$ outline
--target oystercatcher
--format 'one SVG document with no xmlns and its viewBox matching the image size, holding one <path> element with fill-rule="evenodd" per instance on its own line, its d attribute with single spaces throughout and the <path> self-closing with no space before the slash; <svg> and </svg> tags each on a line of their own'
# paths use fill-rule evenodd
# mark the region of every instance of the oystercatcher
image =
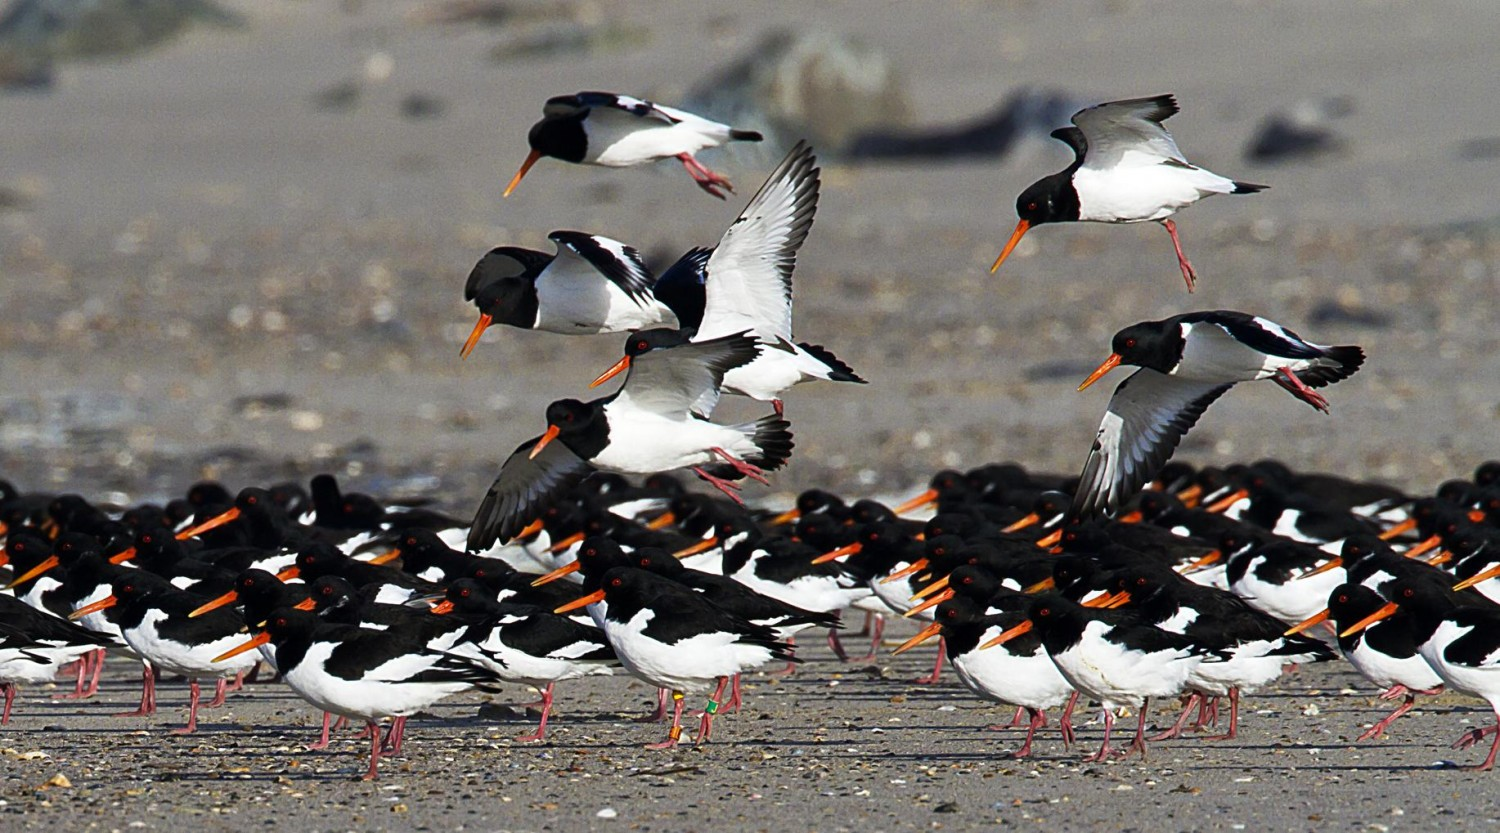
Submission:
<svg viewBox="0 0 1500 833">
<path fill-rule="evenodd" d="M 1075 160 L 1067 169 L 1034 182 L 1015 201 L 1020 222 L 990 271 L 995 272 L 1030 227 L 1046 223 L 1082 221 L 1112 223 L 1161 222 L 1170 235 L 1188 291 L 1193 291 L 1198 277 L 1183 252 L 1171 214 L 1213 194 L 1246 194 L 1265 190 L 1265 186 L 1231 180 L 1188 163 L 1162 122 L 1180 110 L 1174 97 L 1170 94 L 1104 103 L 1074 113 L 1071 127 L 1059 128 L 1050 134 L 1074 150 Z"/>
<path fill-rule="evenodd" d="M 527 137 L 532 150 L 504 191 L 507 198 L 537 160 L 545 156 L 568 162 L 618 168 L 636 166 L 668 158 L 678 158 L 699 188 L 724 200 L 723 190 L 734 193 L 730 181 L 700 164 L 693 154 L 734 141 L 760 142 L 763 137 L 759 132 L 729 127 L 694 114 L 630 96 L 606 92 L 580 92 L 573 95 L 550 97 L 543 108 L 544 118 L 531 127 Z"/>
<path fill-rule="evenodd" d="M 1359 346 L 1324 346 L 1307 342 L 1295 333 L 1265 319 L 1236 311 L 1217 310 L 1189 313 L 1158 321 L 1141 322 L 1118 332 L 1112 340 L 1112 353 L 1078 388 L 1083 390 L 1122 362 L 1142 368 L 1119 385 L 1111 399 L 1084 468 L 1072 508 L 1074 516 L 1113 513 L 1155 475 L 1208 406 L 1239 382 L 1270 379 L 1317 409 L 1328 412 L 1328 402 L 1311 388 L 1332 384 L 1355 373 L 1365 358 Z"/>
<path fill-rule="evenodd" d="M 652 327 L 677 326 L 677 319 L 671 309 L 653 296 L 655 279 L 635 248 L 603 236 L 571 231 L 553 231 L 548 238 L 558 245 L 556 255 L 511 246 L 494 248 L 479 260 L 466 281 L 464 297 L 479 309 L 479 318 L 460 353 L 466 359 L 488 327 L 497 322 L 513 327 L 572 335 L 627 332 Z"/>
<path fill-rule="evenodd" d="M 85 656 L 116 643 L 111 639 L 34 608 L 11 596 L 0 594 L 0 691 L 4 697 L 4 707 L 0 719 L 0 726 L 8 723 L 19 683 L 42 683 L 51 681 L 65 663 L 83 660 Z"/>
<path fill-rule="evenodd" d="M 703 467 L 722 459 L 739 472 L 763 481 L 765 471 L 779 468 L 789 457 L 793 446 L 788 422 L 772 414 L 753 423 L 719 425 L 694 417 L 691 409 L 720 385 L 725 371 L 755 356 L 755 340 L 744 333 L 647 352 L 634 361 L 630 375 L 616 394 L 586 403 L 571 399 L 555 401 L 547 409 L 548 430 L 541 436 L 522 444 L 507 460 L 479 508 L 467 542 L 469 551 L 484 550 L 498 540 L 510 540 L 539 515 L 545 505 L 598 469 L 629 473 L 650 473 L 688 466 L 729 495 L 738 485 L 713 474 Z"/>
</svg>

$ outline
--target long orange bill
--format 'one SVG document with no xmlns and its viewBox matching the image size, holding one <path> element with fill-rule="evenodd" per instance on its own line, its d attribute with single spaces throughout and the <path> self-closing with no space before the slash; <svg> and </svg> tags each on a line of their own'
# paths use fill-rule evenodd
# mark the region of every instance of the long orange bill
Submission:
<svg viewBox="0 0 1500 833">
<path fill-rule="evenodd" d="M 783 525 L 797 521 L 801 516 L 801 511 L 794 507 L 773 517 L 768 523 L 774 526 Z"/>
<path fill-rule="evenodd" d="M 586 537 L 585 532 L 579 531 L 560 540 L 550 546 L 547 551 L 550 554 L 556 554 L 564 552 L 573 546 L 582 542 Z"/>
<path fill-rule="evenodd" d="M 929 563 L 928 559 L 920 557 L 917 561 L 881 579 L 881 584 L 888 584 L 919 572 L 927 567 Z"/>
<path fill-rule="evenodd" d="M 1222 552 L 1215 548 L 1199 558 L 1180 571 L 1180 575 L 1188 575 L 1202 570 L 1222 560 L 1223 556 Z"/>
<path fill-rule="evenodd" d="M 311 596 L 293 605 L 293 608 L 297 610 L 308 611 L 316 611 L 316 602 Z"/>
<path fill-rule="evenodd" d="M 554 610 L 554 614 L 561 614 L 582 608 L 605 599 L 605 591 L 601 589 L 573 601 L 558 607 Z"/>
<path fill-rule="evenodd" d="M 270 633 L 263 631 L 247 641 L 214 658 L 211 662 L 221 662 L 254 649 L 271 641 Z"/>
<path fill-rule="evenodd" d="M 1203 489 L 1199 484 L 1194 484 L 1184 489 L 1176 494 L 1176 498 L 1183 503 L 1185 507 L 1191 508 L 1196 507 L 1203 493 Z"/>
<path fill-rule="evenodd" d="M 899 654 L 911 649 L 924 642 L 941 633 L 942 627 L 939 623 L 933 623 L 903 643 L 891 652 L 894 654 Z"/>
<path fill-rule="evenodd" d="M 1015 626 L 1007 630 L 980 646 L 981 650 L 1000 645 L 1026 633 L 1032 630 L 1034 626 L 1032 621 L 1028 619 Z"/>
<path fill-rule="evenodd" d="M 1431 558 L 1425 559 L 1425 563 L 1434 566 L 1439 566 L 1448 563 L 1454 559 L 1454 553 L 1450 550 L 1443 549 L 1438 551 L 1438 553 Z"/>
<path fill-rule="evenodd" d="M 991 267 L 990 273 L 994 274 L 1009 255 L 1030 227 L 1030 222 L 1022 218 L 1018 223 L 1012 235 L 1004 248 Z"/>
<path fill-rule="evenodd" d="M 478 343 L 483 334 L 493 322 L 493 318 L 490 314 L 481 313 L 476 323 L 461 349 L 461 359 L 466 359 Z"/>
<path fill-rule="evenodd" d="M 540 586 L 552 582 L 581 569 L 581 564 L 577 561 L 573 561 L 558 568 L 536 579 L 532 582 L 532 586 Z"/>
<path fill-rule="evenodd" d="M 1059 528 L 1040 539 L 1036 540 L 1036 546 L 1043 548 L 1048 548 L 1057 544 L 1062 538 L 1063 531 L 1060 526 Z"/>
<path fill-rule="evenodd" d="M 919 604 L 909 609 L 901 615 L 905 618 L 909 618 L 917 615 L 945 601 L 954 597 L 956 593 L 953 589 L 948 588 L 924 600 Z"/>
<path fill-rule="evenodd" d="M 132 546 L 112 556 L 108 559 L 109 563 L 116 565 L 124 563 L 134 558 L 137 553 L 136 548 Z"/>
<path fill-rule="evenodd" d="M 1127 603 L 1130 599 L 1129 592 L 1122 591 L 1118 593 L 1102 593 L 1080 603 L 1080 606 L 1101 609 L 1110 609 Z"/>
<path fill-rule="evenodd" d="M 1479 573 L 1454 585 L 1453 590 L 1463 590 L 1481 583 L 1495 577 L 1500 576 L 1500 563 L 1488 569 Z"/>
<path fill-rule="evenodd" d="M 1331 611 L 1326 608 L 1321 611 L 1291 627 L 1284 632 L 1284 636 L 1289 636 L 1299 634 L 1325 621 L 1330 617 Z"/>
<path fill-rule="evenodd" d="M 685 558 L 705 552 L 719 546 L 721 540 L 716 536 L 711 536 L 673 553 L 674 557 L 680 559 Z"/>
<path fill-rule="evenodd" d="M 668 511 L 646 523 L 645 526 L 648 530 L 659 530 L 669 526 L 677 520 L 674 512 Z"/>
<path fill-rule="evenodd" d="M 56 555 L 52 555 L 29 570 L 14 578 L 4 589 L 9 590 L 32 580 L 57 566 L 61 561 Z"/>
<path fill-rule="evenodd" d="M 1485 521 L 1487 517 L 1485 510 L 1474 509 L 1469 511 L 1467 516 L 1470 521 L 1474 523 L 1481 523 Z"/>
<path fill-rule="evenodd" d="M 1109 357 L 1105 360 L 1078 386 L 1077 390 L 1081 391 L 1087 388 L 1116 367 L 1122 362 L 1123 358 L 1120 354 L 1115 353 L 1111 353 Z"/>
<path fill-rule="evenodd" d="M 1343 562 L 1342 557 L 1334 557 L 1327 562 L 1297 577 L 1299 580 L 1308 578 L 1328 572 L 1338 568 L 1342 566 Z"/>
<path fill-rule="evenodd" d="M 623 357 L 589 384 L 589 388 L 595 388 L 622 372 L 628 369 L 631 364 L 631 357 L 628 355 Z"/>
<path fill-rule="evenodd" d="M 503 198 L 508 197 L 531 168 L 541 157 L 542 154 L 539 151 L 532 149 L 525 160 L 507 186 L 502 195 Z"/>
<path fill-rule="evenodd" d="M 1054 577 L 1049 577 L 1023 588 L 1022 592 L 1026 594 L 1036 594 L 1056 587 L 1056 583 Z"/>
<path fill-rule="evenodd" d="M 1118 523 L 1127 523 L 1131 524 L 1144 522 L 1144 513 L 1137 509 L 1130 512 L 1117 518 Z"/>
<path fill-rule="evenodd" d="M 1404 554 L 1407 558 L 1415 558 L 1428 552 L 1440 546 L 1442 541 L 1440 535 L 1433 535 L 1428 538 L 1408 549 Z"/>
<path fill-rule="evenodd" d="M 200 606 L 189 613 L 189 618 L 195 618 L 222 607 L 233 603 L 238 599 L 237 591 L 232 590 Z"/>
<path fill-rule="evenodd" d="M 438 615 L 445 615 L 451 612 L 456 607 L 451 600 L 445 599 L 429 609 L 430 613 Z"/>
<path fill-rule="evenodd" d="M 1394 615 L 1400 609 L 1393 601 L 1388 603 L 1365 618 L 1347 628 L 1339 633 L 1340 637 L 1350 636 L 1363 630 L 1373 624 Z"/>
<path fill-rule="evenodd" d="M 811 563 L 816 564 L 831 562 L 843 557 L 859 553 L 862 549 L 862 545 L 859 541 L 840 547 L 814 558 Z"/>
<path fill-rule="evenodd" d="M 284 569 L 276 574 L 276 578 L 284 582 L 299 578 L 300 576 L 300 567 L 293 565 Z"/>
<path fill-rule="evenodd" d="M 521 530 L 514 540 L 523 540 L 535 535 L 543 529 L 544 525 L 541 519 L 536 519 Z"/>
<path fill-rule="evenodd" d="M 912 498 L 893 509 L 893 514 L 902 515 L 919 510 L 936 502 L 940 493 L 935 489 L 930 489 Z"/>
<path fill-rule="evenodd" d="M 177 540 L 185 540 L 220 527 L 237 519 L 241 513 L 238 507 L 233 507 L 219 515 L 202 522 L 176 534 Z"/>
<path fill-rule="evenodd" d="M 1417 527 L 1417 521 L 1413 518 L 1407 518 L 1407 519 L 1384 531 L 1377 536 L 1382 540 L 1389 541 Z"/>
<path fill-rule="evenodd" d="M 945 576 L 919 590 L 909 598 L 912 601 L 916 601 L 946 588 L 949 586 L 950 576 Z"/>
<path fill-rule="evenodd" d="M 529 459 L 533 459 L 550 443 L 560 434 L 560 428 L 552 424 L 542 436 L 529 454 Z"/>
<path fill-rule="evenodd" d="M 1208 506 L 1204 507 L 1204 510 L 1211 513 L 1221 513 L 1225 511 L 1235 503 L 1242 499 L 1249 497 L 1249 490 L 1239 489 Z"/>
<path fill-rule="evenodd" d="M 1127 591 L 1123 591 L 1111 597 L 1103 606 L 1107 609 L 1113 609 L 1121 607 L 1127 604 L 1131 601 L 1131 594 Z"/>
<path fill-rule="evenodd" d="M 87 615 L 107 609 L 114 606 L 118 603 L 118 599 L 113 594 L 104 598 L 84 606 L 73 611 L 67 618 L 71 621 L 75 621 Z"/>
<path fill-rule="evenodd" d="M 1004 533 L 1010 533 L 1019 531 L 1040 522 L 1041 518 L 1039 514 L 1033 512 L 1028 514 L 1011 524 L 1000 530 Z"/>
<path fill-rule="evenodd" d="M 373 565 L 383 565 L 393 561 L 401 556 L 401 551 L 399 547 L 370 559 L 366 563 Z"/>
</svg>

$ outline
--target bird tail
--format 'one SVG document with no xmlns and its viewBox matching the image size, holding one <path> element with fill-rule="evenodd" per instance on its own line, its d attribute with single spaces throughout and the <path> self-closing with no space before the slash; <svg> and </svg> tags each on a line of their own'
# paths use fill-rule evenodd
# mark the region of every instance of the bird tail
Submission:
<svg viewBox="0 0 1500 833">
<path fill-rule="evenodd" d="M 1297 376 L 1308 386 L 1314 388 L 1325 386 L 1352 376 L 1360 367 L 1366 358 L 1362 348 L 1352 345 L 1327 347 L 1322 358 L 1332 364 L 1315 367 L 1297 372 Z"/>
<path fill-rule="evenodd" d="M 1268 186 L 1237 181 L 1233 181 L 1234 189 L 1229 193 L 1236 194 L 1245 194 L 1254 193 L 1268 189 Z"/>
<path fill-rule="evenodd" d="M 819 362 L 829 368 L 827 378 L 832 381 L 851 382 L 863 384 L 867 382 L 855 373 L 852 368 L 823 346 L 807 343 L 797 343 L 799 347 Z"/>
<path fill-rule="evenodd" d="M 790 457 L 794 447 L 793 438 L 788 421 L 774 414 L 770 414 L 745 427 L 753 429 L 752 441 L 758 449 L 757 453 L 747 458 L 747 462 L 767 471 L 777 469 L 784 465 Z"/>
<path fill-rule="evenodd" d="M 730 134 L 730 139 L 738 141 L 744 141 L 759 142 L 763 140 L 763 135 L 757 131 L 738 129 L 731 129 Z"/>
</svg>

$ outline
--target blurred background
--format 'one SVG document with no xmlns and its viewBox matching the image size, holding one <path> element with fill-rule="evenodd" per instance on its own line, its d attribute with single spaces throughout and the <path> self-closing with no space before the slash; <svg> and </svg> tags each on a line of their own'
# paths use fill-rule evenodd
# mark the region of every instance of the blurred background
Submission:
<svg viewBox="0 0 1500 833">
<path fill-rule="evenodd" d="M 507 453 L 540 430 L 546 402 L 576 395 L 620 354 L 623 336 L 575 338 L 495 327 L 466 362 L 457 353 L 476 316 L 461 292 L 472 263 L 497 244 L 551 250 L 549 230 L 581 229 L 635 244 L 659 268 L 693 245 L 712 245 L 794 140 L 812 138 L 823 164 L 823 201 L 796 274 L 797 337 L 832 348 L 871 384 L 802 386 L 787 396 L 798 454 L 760 498 L 779 500 L 810 484 L 881 494 L 918 487 L 934 469 L 1004 460 L 1067 473 L 1080 468 L 1112 386 L 1073 392 L 1123 325 L 1194 309 L 1233 308 L 1267 316 L 1316 341 L 1365 345 L 1366 368 L 1329 392 L 1334 415 L 1325 418 L 1271 385 L 1242 388 L 1210 410 L 1179 456 L 1214 465 L 1275 454 L 1292 465 L 1427 487 L 1497 454 L 1500 123 L 1495 120 L 1500 21 L 1491 2 L 1026 2 L 822 3 L 548 0 L 0 0 L 0 474 L 26 489 L 71 490 L 121 503 L 178 494 L 199 477 L 239 486 L 333 470 L 365 492 L 433 497 L 461 514 L 472 510 Z M 1210 200 L 1178 216 L 1184 246 L 1203 280 L 1189 297 L 1160 227 L 1048 226 L 1031 233 L 998 276 L 986 271 L 1015 224 L 1014 198 L 1028 183 L 1068 165 L 1071 152 L 1045 135 L 1083 105 L 1171 91 L 1184 109 L 1168 123 L 1189 159 L 1227 176 L 1272 186 L 1265 194 Z M 766 132 L 764 145 L 703 155 L 740 188 L 723 204 L 695 189 L 676 163 L 618 172 L 542 161 L 510 199 L 500 199 L 546 97 L 596 88 L 638 95 Z M 761 409 L 740 402 L 726 416 L 753 416 Z"/>
</svg>

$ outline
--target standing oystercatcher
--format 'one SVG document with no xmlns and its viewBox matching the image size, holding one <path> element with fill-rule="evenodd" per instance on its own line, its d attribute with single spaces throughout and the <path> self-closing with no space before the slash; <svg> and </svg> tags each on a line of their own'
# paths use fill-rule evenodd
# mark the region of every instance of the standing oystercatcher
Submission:
<svg viewBox="0 0 1500 833">
<path fill-rule="evenodd" d="M 1083 471 L 1073 505 L 1073 515 L 1112 514 L 1154 476 L 1209 405 L 1239 382 L 1270 379 L 1319 410 L 1328 412 L 1328 401 L 1311 389 L 1343 380 L 1357 371 L 1365 357 L 1358 346 L 1324 346 L 1305 341 L 1294 332 L 1266 319 L 1231 310 L 1193 312 L 1161 320 L 1137 323 L 1114 334 L 1111 354 L 1078 388 L 1083 390 L 1121 363 L 1141 367 L 1115 389 Z"/>
<path fill-rule="evenodd" d="M 760 142 L 763 137 L 759 132 L 734 128 L 679 110 L 629 96 L 606 92 L 583 92 L 550 98 L 543 107 L 544 118 L 531 127 L 527 137 L 532 150 L 504 191 L 507 198 L 534 164 L 544 155 L 568 162 L 609 167 L 631 167 L 669 158 L 678 158 L 699 187 L 722 200 L 726 196 L 719 188 L 734 193 L 729 180 L 703 166 L 693 155 L 699 151 L 737 141 Z"/>
<path fill-rule="evenodd" d="M 1265 186 L 1231 180 L 1188 163 L 1162 122 L 1180 110 L 1174 97 L 1169 94 L 1104 103 L 1078 111 L 1071 120 L 1075 126 L 1056 129 L 1051 135 L 1069 145 L 1076 155 L 1073 163 L 1064 170 L 1033 183 L 1015 201 L 1020 222 L 990 271 L 995 272 L 1030 227 L 1046 223 L 1083 221 L 1112 223 L 1161 222 L 1170 235 L 1188 291 L 1193 291 L 1198 277 L 1183 252 L 1171 214 L 1213 194 L 1246 194 L 1265 190 Z"/>
<path fill-rule="evenodd" d="M 63 664 L 81 660 L 87 655 L 114 644 L 113 640 L 35 608 L 11 596 L 0 594 L 0 690 L 4 696 L 3 712 L 0 716 L 0 725 L 8 723 L 19 683 L 42 683 L 52 681 Z"/>
</svg>

